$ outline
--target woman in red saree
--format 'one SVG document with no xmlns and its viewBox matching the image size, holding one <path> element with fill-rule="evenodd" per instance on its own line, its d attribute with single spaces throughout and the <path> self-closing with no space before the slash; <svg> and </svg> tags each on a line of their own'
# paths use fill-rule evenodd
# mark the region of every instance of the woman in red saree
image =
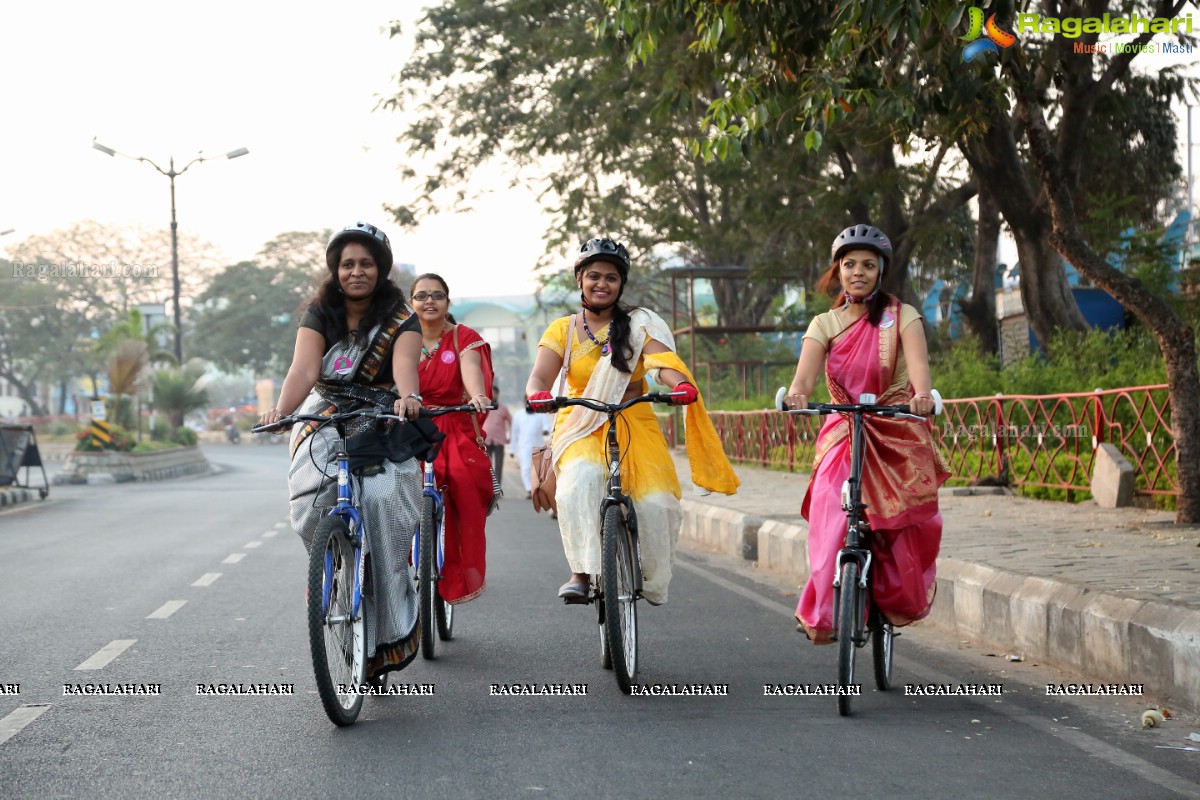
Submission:
<svg viewBox="0 0 1200 800">
<path fill-rule="evenodd" d="M 429 408 L 469 403 L 479 410 L 477 414 L 448 414 L 433 419 L 445 436 L 434 464 L 437 484 L 445 488 L 445 555 L 438 591 L 444 601 L 453 604 L 466 603 L 485 591 L 486 553 L 485 523 L 493 492 L 490 464 L 480 433 L 485 408 L 492 402 L 488 392 L 493 380 L 489 346 L 473 329 L 453 323 L 449 316 L 449 289 L 444 279 L 434 274 L 423 274 L 414 281 L 409 298 L 421 324 L 423 340 L 419 369 L 421 403 Z"/>
<path fill-rule="evenodd" d="M 785 402 L 792 408 L 804 408 L 823 365 L 832 403 L 854 404 L 862 393 L 876 394 L 879 404 L 909 404 L 915 414 L 928 415 L 933 409 L 927 348 L 919 312 L 880 289 L 893 250 L 887 237 L 873 226 L 855 225 L 839 234 L 833 245 L 834 262 L 819 287 L 839 294 L 832 310 L 813 319 L 806 331 L 796 374 Z M 937 502 L 937 490 L 949 474 L 926 424 L 868 415 L 864 424 L 865 450 L 862 496 L 873 537 L 873 601 L 891 625 L 902 626 L 927 616 L 935 594 L 935 569 L 943 524 Z M 801 510 L 809 525 L 808 548 L 810 573 L 795 614 L 806 636 L 816 644 L 829 643 L 832 631 L 833 591 L 837 554 L 844 541 L 846 521 L 839 494 L 850 470 L 850 420 L 842 414 L 828 415 L 817 440 L 812 476 Z"/>
</svg>

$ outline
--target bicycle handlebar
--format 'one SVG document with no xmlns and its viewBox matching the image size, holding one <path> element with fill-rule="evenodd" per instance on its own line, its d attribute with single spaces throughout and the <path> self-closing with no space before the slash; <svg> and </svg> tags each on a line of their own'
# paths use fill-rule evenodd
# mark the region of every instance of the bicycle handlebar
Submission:
<svg viewBox="0 0 1200 800">
<path fill-rule="evenodd" d="M 669 403 L 673 402 L 673 398 L 684 396 L 684 392 L 672 392 L 666 393 L 658 392 L 640 395 L 620 404 L 609 404 L 589 398 L 554 397 L 550 400 L 529 401 L 528 406 L 537 405 L 541 406 L 552 405 L 556 408 L 571 406 L 582 406 L 601 413 L 618 413 L 634 405 L 644 402 Z"/>
<path fill-rule="evenodd" d="M 297 414 L 288 415 L 273 423 L 251 427 L 251 433 L 268 432 L 289 427 L 298 422 L 315 422 L 324 423 L 335 422 L 358 417 L 369 417 L 375 419 L 405 421 L 405 417 L 389 413 L 383 407 L 362 409 L 329 415 Z M 420 408 L 419 416 L 434 417 L 453 412 L 475 411 L 473 405 L 465 405 L 440 407 L 436 409 Z M 490 410 L 497 408 L 495 401 L 486 408 Z"/>
<path fill-rule="evenodd" d="M 817 416 L 833 413 L 861 413 L 920 421 L 925 420 L 924 416 L 913 414 L 909 405 L 882 405 L 862 402 L 854 404 L 809 403 L 806 409 L 793 409 L 785 408 L 783 402 L 786 392 L 785 387 L 780 387 L 776 395 L 776 408 L 784 413 Z M 935 404 L 933 415 L 941 415 L 943 408 L 943 402 L 940 394 L 935 388 L 932 392 Z M 873 400 L 875 396 L 868 395 Z"/>
</svg>

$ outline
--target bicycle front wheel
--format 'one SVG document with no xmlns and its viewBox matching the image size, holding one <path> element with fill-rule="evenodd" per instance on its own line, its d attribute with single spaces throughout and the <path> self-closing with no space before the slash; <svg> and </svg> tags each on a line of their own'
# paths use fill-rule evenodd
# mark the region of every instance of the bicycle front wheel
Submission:
<svg viewBox="0 0 1200 800">
<path fill-rule="evenodd" d="M 441 602 L 436 590 L 435 576 L 436 562 L 436 526 L 435 503 L 432 497 L 425 496 L 422 500 L 422 515 L 418 537 L 418 564 L 414 564 L 418 572 L 419 615 L 422 628 L 420 650 L 426 660 L 435 658 L 436 634 L 435 605 Z"/>
<path fill-rule="evenodd" d="M 840 577 L 841 583 L 838 595 L 838 698 L 838 710 L 840 715 L 847 716 L 851 713 L 851 696 L 850 692 L 854 691 L 856 645 L 854 639 L 860 588 L 858 584 L 858 564 L 854 560 L 842 564 Z"/>
<path fill-rule="evenodd" d="M 635 570 L 637 566 L 632 540 L 619 506 L 609 506 L 604 516 L 603 535 L 602 580 L 605 609 L 605 627 L 608 639 L 608 648 L 618 685 L 624 693 L 629 694 L 636 679 L 638 654 Z"/>
<path fill-rule="evenodd" d="M 365 635 L 362 606 L 356 616 L 353 611 L 356 554 L 345 522 L 337 517 L 327 519 L 315 535 L 310 553 L 308 581 L 308 618 L 310 646 L 318 693 L 328 717 L 338 726 L 348 726 L 355 722 L 361 710 L 363 696 L 360 690 L 365 678 Z"/>
</svg>

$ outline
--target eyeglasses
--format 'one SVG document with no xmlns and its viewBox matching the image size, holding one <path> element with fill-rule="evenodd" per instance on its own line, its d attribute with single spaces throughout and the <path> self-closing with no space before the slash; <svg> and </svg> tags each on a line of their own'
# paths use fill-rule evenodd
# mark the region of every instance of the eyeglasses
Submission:
<svg viewBox="0 0 1200 800">
<path fill-rule="evenodd" d="M 434 291 L 432 292 L 420 292 L 413 295 L 412 299 L 417 302 L 425 302 L 431 299 L 438 302 L 446 300 L 448 296 L 444 291 Z"/>
</svg>

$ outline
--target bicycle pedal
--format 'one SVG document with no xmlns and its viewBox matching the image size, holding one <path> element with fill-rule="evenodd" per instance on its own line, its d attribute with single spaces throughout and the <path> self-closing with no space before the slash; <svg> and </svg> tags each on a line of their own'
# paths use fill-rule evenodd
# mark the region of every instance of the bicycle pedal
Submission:
<svg viewBox="0 0 1200 800">
<path fill-rule="evenodd" d="M 566 597 L 562 598 L 564 603 L 570 605 L 589 605 L 592 601 L 591 597 Z"/>
</svg>

